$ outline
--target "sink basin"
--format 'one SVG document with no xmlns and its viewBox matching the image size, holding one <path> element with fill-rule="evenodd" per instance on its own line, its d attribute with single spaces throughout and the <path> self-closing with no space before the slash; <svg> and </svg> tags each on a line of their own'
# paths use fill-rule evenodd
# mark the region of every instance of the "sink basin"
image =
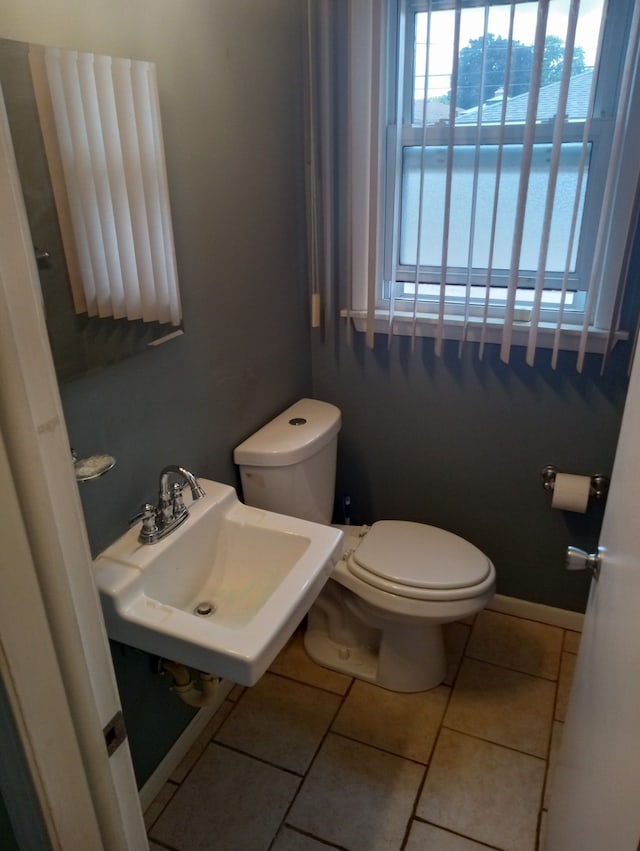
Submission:
<svg viewBox="0 0 640 851">
<path fill-rule="evenodd" d="M 189 514 L 187 520 L 167 537 L 152 545 L 138 543 L 139 523 L 94 559 L 93 568 L 109 637 L 155 655 L 249 686 L 254 684 L 266 670 L 312 604 L 340 556 L 342 532 L 330 527 L 246 506 L 239 501 L 235 489 L 221 483 L 200 478 L 206 496 L 193 502 L 185 491 Z"/>
</svg>

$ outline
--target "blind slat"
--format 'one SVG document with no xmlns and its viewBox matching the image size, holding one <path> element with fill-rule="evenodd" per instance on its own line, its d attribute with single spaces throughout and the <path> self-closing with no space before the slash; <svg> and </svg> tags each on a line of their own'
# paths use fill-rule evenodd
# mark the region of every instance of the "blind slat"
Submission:
<svg viewBox="0 0 640 851">
<path fill-rule="evenodd" d="M 415 344 L 419 298 L 422 240 L 423 229 L 422 224 L 424 208 L 425 165 L 427 146 L 427 141 L 426 137 L 429 112 L 428 89 L 429 67 L 431 52 L 431 14 L 432 2 L 428 0 L 427 13 L 428 13 L 424 65 L 424 90 L 422 114 L 422 145 L 420 153 L 420 170 L 418 194 L 418 214 L 413 299 L 412 348 Z M 401 102 L 401 89 L 398 93 L 398 101 Z"/>
<path fill-rule="evenodd" d="M 516 218 L 512 248 L 503 337 L 500 356 L 502 361 L 508 363 L 511 345 L 515 308 L 516 294 L 518 283 L 528 189 L 534 143 L 539 94 L 543 63 L 549 0 L 539 0 L 531 77 L 523 142 L 523 149 L 518 194 Z"/>
<path fill-rule="evenodd" d="M 461 0 L 456 0 L 453 48 L 453 65 L 451 79 L 451 94 L 449 114 L 449 125 L 447 147 L 447 161 L 443 233 L 442 255 L 437 329 L 435 341 L 435 352 L 439 357 L 442 352 L 444 333 L 445 301 L 446 292 L 451 206 L 451 198 L 455 133 L 455 123 L 457 100 L 457 88 L 459 65 L 460 33 L 461 21 Z"/>
<path fill-rule="evenodd" d="M 574 48 L 580 0 L 572 0 L 568 16 L 568 22 L 563 59 L 563 66 L 556 112 L 547 188 L 537 269 L 534 303 L 532 307 L 526 361 L 531 367 L 534 363 L 542 298 L 544 290 L 550 235 L 555 203 L 557 182 L 564 135 L 565 118 L 571 77 Z"/>
<path fill-rule="evenodd" d="M 95 68 L 100 110 L 102 118 L 102 129 L 106 155 L 106 166 L 109 179 L 115 229 L 117 233 L 118 257 L 120 268 L 124 314 L 130 320 L 142 318 L 140 293 L 138 284 L 135 257 L 135 246 L 132 228 L 129 197 L 125 174 L 122 146 L 119 133 L 117 111 L 112 73 L 112 65 L 110 57 L 96 57 Z"/>
<path fill-rule="evenodd" d="M 483 108 L 482 94 L 484 90 L 486 75 L 488 30 L 489 20 L 489 6 L 484 11 L 483 37 L 481 67 L 479 85 L 480 99 L 476 132 L 471 210 L 470 215 L 470 223 L 469 246 L 467 260 L 466 297 L 462 338 L 459 345 L 459 356 L 461 356 L 466 338 L 469 314 L 469 302 L 471 293 L 472 273 L 474 250 L 476 216 L 477 210 L 478 188 L 481 142 L 481 135 Z"/>
<path fill-rule="evenodd" d="M 515 18 L 516 4 L 512 2 L 510 10 L 505 73 L 501 106 L 501 117 L 499 133 L 491 224 L 490 241 L 487 267 L 487 277 L 482 317 L 482 329 L 479 350 L 479 359 L 483 358 L 489 324 L 489 314 L 490 298 L 494 261 L 494 254 L 496 242 L 498 214 L 505 138 L 505 131 L 508 102 L 508 94 L 510 89 L 513 46 L 513 37 Z"/>
</svg>

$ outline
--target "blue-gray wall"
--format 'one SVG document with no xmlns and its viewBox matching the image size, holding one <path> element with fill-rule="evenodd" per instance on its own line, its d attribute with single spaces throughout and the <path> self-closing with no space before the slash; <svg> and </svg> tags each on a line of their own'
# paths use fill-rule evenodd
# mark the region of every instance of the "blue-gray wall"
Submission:
<svg viewBox="0 0 640 851">
<path fill-rule="evenodd" d="M 339 445 L 338 496 L 351 495 L 353 522 L 369 522 L 383 518 L 402 518 L 437 525 L 462 535 L 485 551 L 496 565 L 498 593 L 558 607 L 584 611 L 589 577 L 564 570 L 564 553 L 569 543 L 589 549 L 596 548 L 603 505 L 592 505 L 585 515 L 552 510 L 539 473 L 549 463 L 569 473 L 610 473 L 626 389 L 626 350 L 617 350 L 604 377 L 599 376 L 599 365 L 590 357 L 584 375 L 577 375 L 572 355 L 562 356 L 557 372 L 550 369 L 548 354 L 542 352 L 534 369 L 524 363 L 523 349 L 514 349 L 508 367 L 499 360 L 497 347 L 491 347 L 479 362 L 475 345 L 469 345 L 459 359 L 457 343 L 446 344 L 443 358 L 434 357 L 432 341 L 418 342 L 412 353 L 409 338 L 395 339 L 390 351 L 384 338 L 377 339 L 374 350 L 367 349 L 361 335 L 355 335 L 354 346 L 345 345 L 343 328 L 337 340 L 316 338 L 313 345 L 314 395 L 339 405 L 344 416 Z"/>
<path fill-rule="evenodd" d="M 308 393 L 339 404 L 343 412 L 338 492 L 352 495 L 355 521 L 399 517 L 441 525 L 470 538 L 496 561 L 499 592 L 555 606 L 581 609 L 586 596 L 587 578 L 563 572 L 563 552 L 568 543 L 596 545 L 598 512 L 582 517 L 553 512 L 539 482 L 540 467 L 551 462 L 567 472 L 610 472 L 626 385 L 624 367 L 616 364 L 602 379 L 592 367 L 581 378 L 566 358 L 555 373 L 544 362 L 530 370 L 516 349 L 511 366 L 501 365 L 493 349 L 480 364 L 471 346 L 459 361 L 455 345 L 437 360 L 428 341 L 411 352 L 407 340 L 395 340 L 390 352 L 382 341 L 370 352 L 357 334 L 352 348 L 345 345 L 343 327 L 336 337 L 308 331 L 304 254 L 302 91 L 303 4 L 295 0 L 193 0 L 187 5 L 168 0 L 87 0 L 72 12 L 64 0 L 5 0 L 8 24 L 1 36 L 153 60 L 157 63 L 178 262 L 184 303 L 185 337 L 61 387 L 70 438 L 78 453 L 110 452 L 118 464 L 105 478 L 80 487 L 93 552 L 100 550 L 122 533 L 139 504 L 155 495 L 159 470 L 167 463 L 181 463 L 206 476 L 237 484 L 231 450 L 242 438 L 295 399 Z M 115 645 L 113 655 L 139 781 L 143 783 L 192 715 L 158 680 L 144 656 Z"/>
</svg>

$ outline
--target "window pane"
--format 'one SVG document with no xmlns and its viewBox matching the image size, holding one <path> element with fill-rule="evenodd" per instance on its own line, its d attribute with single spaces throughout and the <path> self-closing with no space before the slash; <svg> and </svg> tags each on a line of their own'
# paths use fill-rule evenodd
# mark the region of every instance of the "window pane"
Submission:
<svg viewBox="0 0 640 851">
<path fill-rule="evenodd" d="M 479 6 L 462 8 L 459 50 L 459 75 L 456 96 L 456 123 L 477 123 L 482 103 L 482 124 L 499 122 L 506 77 L 509 37 L 510 4 L 489 4 L 485 23 L 485 7 Z M 423 124 L 426 95 L 426 124 L 448 119 L 451 99 L 451 76 L 455 52 L 454 35 L 455 12 L 449 9 L 431 12 L 431 24 L 427 12 L 416 13 L 415 24 L 412 113 L 411 123 Z M 509 76 L 507 122 L 523 122 L 526 112 L 538 5 L 535 1 L 516 4 Z M 572 67 L 573 76 L 567 112 L 571 120 L 584 120 L 597 48 L 597 41 L 604 4 L 602 0 L 593 0 L 580 11 Z M 544 57 L 541 98 L 538 114 L 538 121 L 546 121 L 555 115 L 563 63 L 568 20 L 569 0 L 556 0 L 550 8 Z"/>
<path fill-rule="evenodd" d="M 474 214 L 473 197 L 476 150 L 475 146 L 458 146 L 454 149 L 449 240 L 448 266 L 466 268 L 469 264 L 470 235 L 473 215 L 474 233 L 471 266 L 476 269 L 488 266 L 499 146 L 487 145 L 479 149 L 478 176 Z M 420 250 L 420 265 L 440 269 L 444 221 L 447 148 L 434 146 L 429 148 L 407 147 L 403 148 L 400 254 L 400 265 L 415 266 L 418 252 L 418 217 L 421 187 L 420 170 L 424 169 Z M 562 147 L 554 204 L 547 264 L 547 272 L 564 273 L 568 248 L 569 232 L 577 188 L 581 143 L 565 143 Z M 503 151 L 493 263 L 494 270 L 509 270 L 519 184 L 522 149 L 521 145 L 505 145 Z M 532 167 L 529 181 L 520 270 L 537 270 L 540 242 L 549 176 L 550 144 L 534 146 Z M 588 171 L 587 166 L 582 183 L 577 233 L 580 229 Z M 571 271 L 575 270 L 577 243 L 575 239 L 572 254 Z"/>
</svg>

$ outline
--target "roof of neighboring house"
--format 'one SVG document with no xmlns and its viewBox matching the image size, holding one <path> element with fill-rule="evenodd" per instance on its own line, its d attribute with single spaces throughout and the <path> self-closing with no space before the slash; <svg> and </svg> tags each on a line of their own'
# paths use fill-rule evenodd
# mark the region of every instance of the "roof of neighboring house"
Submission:
<svg viewBox="0 0 640 851">
<path fill-rule="evenodd" d="M 582 120 L 586 117 L 591 88 L 593 68 L 570 78 L 566 112 L 567 120 Z M 541 87 L 539 94 L 537 121 L 542 122 L 552 119 L 556 116 L 560 85 L 560 81 Z M 529 92 L 507 99 L 506 122 L 511 123 L 522 123 L 526 120 Z M 500 123 L 502 112 L 502 94 L 482 105 L 482 123 Z M 478 106 L 458 114 L 455 124 L 476 124 L 478 119 Z"/>
</svg>

